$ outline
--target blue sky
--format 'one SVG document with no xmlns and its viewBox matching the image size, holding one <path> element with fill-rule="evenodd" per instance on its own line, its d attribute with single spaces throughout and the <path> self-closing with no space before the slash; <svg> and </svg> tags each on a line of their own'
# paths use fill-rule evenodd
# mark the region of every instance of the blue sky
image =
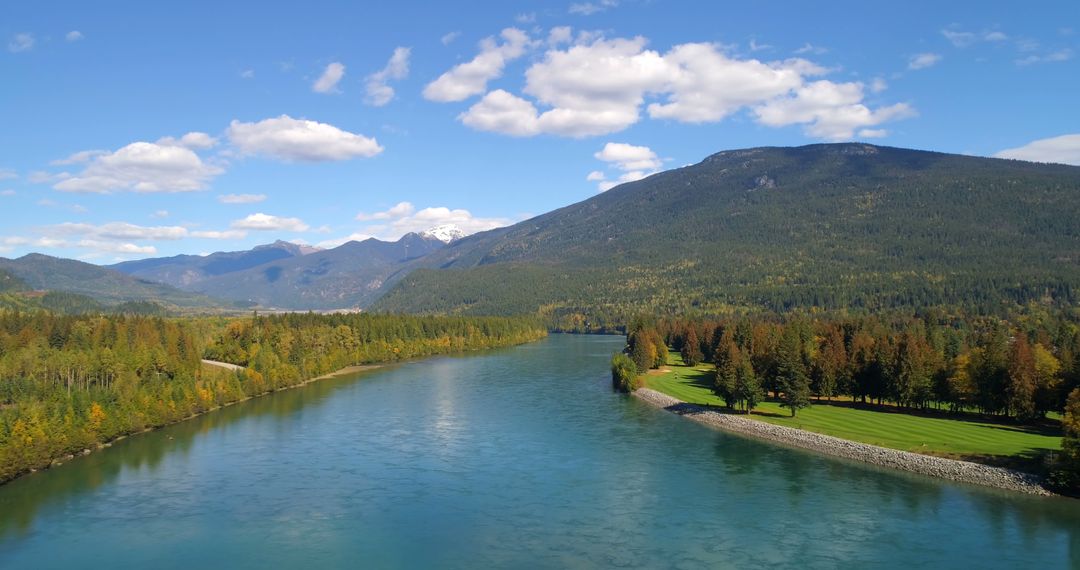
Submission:
<svg viewBox="0 0 1080 570">
<path fill-rule="evenodd" d="M 856 140 L 901 147 L 1080 164 L 1080 11 L 1074 2 L 912 2 L 894 3 L 716 2 L 573 0 L 569 2 L 400 2 L 363 5 L 353 2 L 257 3 L 5 2 L 0 8 L 0 253 L 12 258 L 33 251 L 103 263 L 142 257 L 242 249 L 279 239 L 331 246 L 348 238 L 389 237 L 452 222 L 471 232 L 509 223 L 590 197 L 616 183 L 698 161 L 713 152 L 734 148 Z"/>
</svg>

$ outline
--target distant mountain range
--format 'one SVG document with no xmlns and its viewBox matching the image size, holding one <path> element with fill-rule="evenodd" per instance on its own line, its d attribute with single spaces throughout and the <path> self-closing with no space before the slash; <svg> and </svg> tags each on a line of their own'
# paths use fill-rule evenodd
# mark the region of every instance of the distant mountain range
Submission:
<svg viewBox="0 0 1080 570">
<path fill-rule="evenodd" d="M 131 276 L 103 267 L 79 261 L 32 253 L 16 259 L 0 258 L 0 281 L 6 281 L 9 291 L 52 291 L 77 294 L 106 305 L 118 305 L 124 303 L 148 301 L 158 303 L 165 307 L 192 308 L 219 308 L 223 306 L 222 302 L 203 295 L 181 290 L 168 285 Z"/>
<path fill-rule="evenodd" d="M 131 261 L 104 268 L 68 261 L 56 280 L 49 277 L 62 261 L 34 254 L 17 260 L 0 260 L 0 288 L 6 271 L 28 287 L 77 291 L 104 300 L 154 298 L 178 305 L 224 299 L 233 305 L 304 309 L 367 308 L 384 311 L 504 314 L 536 311 L 547 315 L 630 314 L 641 311 L 726 313 L 739 310 L 808 308 L 869 310 L 947 305 L 988 312 L 1025 303 L 1074 304 L 1080 287 L 1080 168 L 847 143 L 785 148 L 757 148 L 716 153 L 698 164 L 664 172 L 514 225 L 469 236 L 454 227 L 439 227 L 392 242 L 371 239 L 321 251 L 281 241 L 245 251 Z"/>
</svg>

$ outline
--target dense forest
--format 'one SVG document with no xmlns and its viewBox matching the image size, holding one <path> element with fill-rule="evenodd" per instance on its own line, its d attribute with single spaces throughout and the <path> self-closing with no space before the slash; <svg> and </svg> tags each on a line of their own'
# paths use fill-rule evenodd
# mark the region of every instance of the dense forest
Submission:
<svg viewBox="0 0 1080 570">
<path fill-rule="evenodd" d="M 776 400 L 793 415 L 815 401 L 846 397 L 860 405 L 921 412 L 933 410 L 949 414 L 974 414 L 1003 418 L 1024 424 L 1045 421 L 1049 414 L 1062 414 L 1065 440 L 1061 457 L 1054 458 L 1053 475 L 1056 485 L 1080 491 L 1080 326 L 1072 319 L 1041 314 L 1009 321 L 988 317 L 958 318 L 941 311 L 927 311 L 921 318 L 843 317 L 734 318 L 725 320 L 689 319 L 636 320 L 630 327 L 627 351 L 612 358 L 612 377 L 615 387 L 627 391 L 637 388 L 640 374 L 663 365 L 670 349 L 678 351 L 687 365 L 710 362 L 714 365 L 713 390 L 731 409 L 749 412 L 767 396 Z"/>
<path fill-rule="evenodd" d="M 349 365 L 387 362 L 427 355 L 505 346 L 533 340 L 547 334 L 536 320 L 529 318 L 445 318 L 397 316 L 300 314 L 264 317 L 176 319 L 130 315 L 59 316 L 46 312 L 0 311 L 0 482 L 123 435 L 170 423 L 229 403 L 293 385 Z M 201 358 L 215 359 L 247 367 L 239 373 L 201 364 Z"/>
<path fill-rule="evenodd" d="M 760 148 L 720 152 L 694 165 L 662 172 L 615 188 L 584 201 L 508 227 L 469 236 L 418 261 L 417 268 L 374 304 L 373 310 L 469 314 L 508 314 L 536 311 L 570 327 L 574 320 L 613 323 L 637 314 L 730 314 L 742 311 L 845 310 L 870 312 L 946 305 L 983 315 L 998 315 L 1032 303 L 1061 308 L 1075 305 L 1080 276 L 1076 253 L 1080 247 L 1080 168 L 847 143 L 785 148 Z"/>
</svg>

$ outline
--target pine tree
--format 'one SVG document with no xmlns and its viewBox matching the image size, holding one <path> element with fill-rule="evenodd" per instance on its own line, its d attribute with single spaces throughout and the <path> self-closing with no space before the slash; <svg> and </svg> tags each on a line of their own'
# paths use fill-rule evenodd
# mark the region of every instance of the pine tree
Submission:
<svg viewBox="0 0 1080 570">
<path fill-rule="evenodd" d="M 694 366 L 701 362 L 703 358 L 700 346 L 700 342 L 694 327 L 689 326 L 683 340 L 683 345 L 681 351 L 681 355 L 685 365 L 690 366 Z"/>
<path fill-rule="evenodd" d="M 809 378 L 806 372 L 801 354 L 799 338 L 793 329 L 787 329 L 781 340 L 777 356 L 776 371 L 776 385 L 780 391 L 781 407 L 789 408 L 793 418 L 798 410 L 810 406 L 810 397 Z"/>
</svg>

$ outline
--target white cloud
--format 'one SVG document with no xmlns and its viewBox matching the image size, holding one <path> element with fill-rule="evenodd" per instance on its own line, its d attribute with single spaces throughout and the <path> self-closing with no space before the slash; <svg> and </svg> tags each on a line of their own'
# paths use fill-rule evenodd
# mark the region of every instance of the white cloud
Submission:
<svg viewBox="0 0 1080 570">
<path fill-rule="evenodd" d="M 240 72 L 239 75 L 242 79 L 253 79 L 255 76 L 255 71 L 252 69 L 245 69 Z"/>
<path fill-rule="evenodd" d="M 205 133 L 199 132 L 189 132 L 178 139 L 171 137 L 164 137 L 155 142 L 156 144 L 167 146 L 177 146 L 194 150 L 204 150 L 214 147 L 218 141 L 213 137 Z"/>
<path fill-rule="evenodd" d="M 749 110 L 753 119 L 768 127 L 802 123 L 809 135 L 828 139 L 851 138 L 857 130 L 912 114 L 906 103 L 873 110 L 864 104 L 863 83 L 840 83 L 817 79 L 829 71 L 813 62 L 798 58 L 769 62 L 733 57 L 716 44 L 680 44 L 663 54 L 646 48 L 645 37 L 608 39 L 591 35 L 581 35 L 567 48 L 550 47 L 543 59 L 529 66 L 523 91 L 532 100 L 501 89 L 492 90 L 458 117 L 462 123 L 474 129 L 518 136 L 545 134 L 574 137 L 587 137 L 622 131 L 640 120 L 643 106 L 651 118 L 690 123 L 718 122 L 738 112 Z M 875 81 L 871 87 L 878 92 L 886 87 L 883 81 Z M 792 120 L 796 106 L 805 110 Z"/>
<path fill-rule="evenodd" d="M 411 215 L 415 211 L 415 207 L 410 202 L 402 201 L 385 211 L 368 214 L 363 212 L 357 214 L 355 219 L 362 221 L 397 219 Z"/>
<path fill-rule="evenodd" d="M 567 11 L 571 14 L 585 15 L 586 16 L 605 11 L 606 9 L 617 7 L 618 3 L 617 0 L 599 0 L 595 2 L 572 3 Z"/>
<path fill-rule="evenodd" d="M 832 140 L 842 140 L 852 138 L 856 129 L 875 126 L 890 121 L 914 115 L 914 111 L 909 105 L 902 103 L 874 110 L 862 104 L 863 83 L 838 83 L 822 80 L 807 84 L 794 91 L 791 96 L 772 100 L 754 108 L 754 112 L 759 122 L 768 126 L 779 127 L 802 124 L 807 135 L 817 138 Z"/>
<path fill-rule="evenodd" d="M 75 42 L 83 39 L 84 35 L 80 31 L 76 30 L 68 31 L 64 38 L 68 42 Z"/>
<path fill-rule="evenodd" d="M 996 42 L 1009 40 L 1009 37 L 1005 33 L 998 31 L 989 31 L 984 33 L 983 38 L 986 41 Z"/>
<path fill-rule="evenodd" d="M 63 235 L 83 236 L 95 240 L 112 240 L 116 241 L 133 240 L 168 241 L 179 240 L 189 236 L 187 228 L 180 226 L 140 226 L 124 222 L 113 222 L 100 225 L 68 222 L 46 227 L 50 236 Z"/>
<path fill-rule="evenodd" d="M 670 96 L 667 104 L 651 104 L 648 109 L 652 118 L 665 118 L 694 123 L 718 121 L 744 107 L 785 95 L 802 84 L 804 75 L 818 75 L 824 71 L 805 60 L 797 59 L 767 64 L 754 59 L 740 60 L 728 57 L 711 44 L 684 44 L 671 50 L 664 59 L 673 69 L 673 76 L 669 81 Z"/>
<path fill-rule="evenodd" d="M 888 87 L 887 82 L 883 79 L 879 77 L 874 79 L 869 86 L 872 93 L 880 93 L 885 91 Z"/>
<path fill-rule="evenodd" d="M 410 47 L 396 47 L 386 66 L 381 70 L 368 76 L 366 80 L 367 103 L 374 106 L 384 106 L 392 100 L 395 93 L 393 88 L 388 85 L 389 80 L 401 80 L 408 76 L 409 69 Z"/>
<path fill-rule="evenodd" d="M 884 137 L 888 135 L 888 131 L 885 129 L 862 129 L 858 131 L 858 137 L 863 139 L 872 138 L 880 138 Z"/>
<path fill-rule="evenodd" d="M 601 151 L 594 154 L 595 158 L 612 164 L 623 170 L 654 170 L 660 167 L 662 162 L 654 151 L 644 146 L 638 146 L 622 143 L 616 143 L 608 142 Z"/>
<path fill-rule="evenodd" d="M 796 49 L 794 53 L 801 55 L 809 54 L 814 55 L 821 55 L 827 53 L 828 49 L 820 46 L 816 46 L 809 43 L 805 43 L 802 47 Z"/>
<path fill-rule="evenodd" d="M 350 159 L 360 157 L 373 157 L 384 150 L 375 139 L 345 131 L 331 125 L 314 121 L 290 118 L 288 114 L 254 123 L 244 123 L 236 120 L 232 121 L 227 131 L 228 139 L 241 153 L 251 155 L 265 155 L 288 161 L 303 161 L 312 162 Z"/>
<path fill-rule="evenodd" d="M 487 82 L 500 76 L 507 62 L 511 61 L 523 55 L 530 42 L 528 35 L 524 31 L 514 28 L 506 28 L 501 33 L 502 42 L 498 43 L 494 37 L 485 38 L 480 44 L 480 53 L 473 59 L 468 62 L 457 65 L 427 85 L 423 91 L 424 97 L 430 100 L 444 102 L 459 101 L 484 92 L 487 87 Z"/>
<path fill-rule="evenodd" d="M 224 204 L 247 204 L 258 203 L 266 200 L 267 196 L 263 194 L 224 194 L 217 197 L 218 201 Z"/>
<path fill-rule="evenodd" d="M 977 41 L 978 37 L 977 35 L 971 32 L 960 31 L 953 29 L 944 29 L 940 31 L 944 37 L 956 47 L 968 47 Z"/>
<path fill-rule="evenodd" d="M 343 77 L 345 73 L 345 66 L 339 62 L 334 62 L 327 65 L 321 76 L 315 82 L 312 86 L 313 91 L 319 93 L 338 93 L 337 85 Z"/>
<path fill-rule="evenodd" d="M 66 158 L 51 161 L 50 164 L 55 165 L 66 165 L 86 163 L 93 158 L 99 156 L 109 154 L 109 151 L 103 150 L 85 150 L 74 153 Z"/>
<path fill-rule="evenodd" d="M 514 18 L 517 23 L 524 24 L 530 24 L 535 23 L 537 15 L 535 12 L 530 12 L 528 13 L 520 13 Z"/>
<path fill-rule="evenodd" d="M 35 39 L 33 35 L 29 33 L 18 33 L 11 37 L 8 44 L 8 50 L 12 53 L 17 53 L 31 50 L 35 44 Z"/>
<path fill-rule="evenodd" d="M 457 39 L 461 35 L 461 31 L 453 31 L 443 35 L 440 40 L 443 45 L 448 45 Z"/>
<path fill-rule="evenodd" d="M 938 63 L 942 59 L 942 55 L 927 52 L 914 55 L 909 60 L 908 69 L 913 70 L 917 70 L 930 67 Z"/>
<path fill-rule="evenodd" d="M 151 217 L 161 219 L 169 217 L 170 213 L 168 210 L 162 210 L 158 210 L 151 214 Z"/>
<path fill-rule="evenodd" d="M 281 217 L 259 213 L 249 215 L 245 218 L 232 222 L 231 228 L 241 230 L 270 231 L 282 231 L 303 232 L 308 230 L 310 227 L 298 218 Z"/>
<path fill-rule="evenodd" d="M 662 165 L 662 161 L 655 152 L 648 147 L 619 143 L 608 142 L 601 151 L 595 153 L 594 157 L 608 164 L 621 172 L 615 180 L 609 180 L 603 171 L 592 171 L 587 175 L 586 180 L 598 183 L 598 191 L 604 192 L 620 184 L 639 180 L 657 172 Z"/>
<path fill-rule="evenodd" d="M 10 196 L 14 196 L 18 193 L 15 190 L 11 189 L 3 189 L 5 190 L 0 190 L 0 196 L 8 197 Z"/>
<path fill-rule="evenodd" d="M 81 248 L 90 249 L 98 253 L 137 254 L 153 255 L 157 253 L 156 247 L 152 246 L 142 246 L 131 243 L 121 243 L 88 239 L 84 239 L 70 244 L 72 246 Z"/>
<path fill-rule="evenodd" d="M 335 248 L 351 241 L 361 242 L 376 237 L 369 234 L 360 232 L 356 232 L 347 236 L 325 240 L 317 243 L 316 247 L 326 249 Z"/>
<path fill-rule="evenodd" d="M 14 169 L 6 168 L 0 168 L 0 180 L 16 179 L 18 176 Z"/>
<path fill-rule="evenodd" d="M 479 101 L 458 117 L 465 125 L 477 130 L 493 132 L 514 136 L 531 136 L 539 134 L 538 111 L 532 103 L 501 89 L 497 89 L 488 93 Z"/>
<path fill-rule="evenodd" d="M 193 231 L 189 234 L 194 238 L 228 240 L 242 239 L 247 236 L 247 232 L 243 230 L 224 230 L 222 231 Z"/>
<path fill-rule="evenodd" d="M 1080 134 L 1068 134 L 1050 138 L 1036 140 L 1020 147 L 1003 150 L 995 154 L 994 157 L 1049 163 L 1056 163 L 1080 166 Z"/>
<path fill-rule="evenodd" d="M 209 180 L 223 172 L 222 168 L 206 163 L 191 149 L 178 145 L 143 142 L 134 142 L 114 152 L 84 151 L 60 162 L 69 163 L 74 159 L 88 163 L 82 172 L 75 175 L 35 173 L 35 179 L 46 181 L 59 180 L 53 187 L 58 190 L 68 192 L 107 193 L 116 191 L 153 192 L 180 192 L 201 190 L 205 188 Z"/>
<path fill-rule="evenodd" d="M 1016 64 L 1023 66 L 1041 63 L 1045 63 L 1062 62 L 1070 60 L 1074 55 L 1071 49 L 1066 48 L 1043 55 L 1032 55 L 1016 60 Z"/>
<path fill-rule="evenodd" d="M 573 39 L 572 28 L 568 26 L 559 26 L 557 27 L 553 27 L 549 32 L 547 41 L 548 47 L 555 47 L 562 44 L 570 43 Z"/>
</svg>

